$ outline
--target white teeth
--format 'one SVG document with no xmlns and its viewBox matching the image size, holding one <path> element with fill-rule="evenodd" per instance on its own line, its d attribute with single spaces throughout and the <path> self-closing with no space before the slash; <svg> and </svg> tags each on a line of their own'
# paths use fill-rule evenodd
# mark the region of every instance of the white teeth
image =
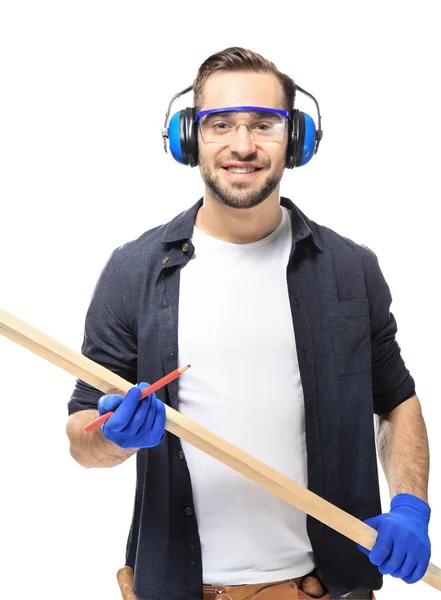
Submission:
<svg viewBox="0 0 441 600">
<path fill-rule="evenodd" d="M 252 167 L 241 168 L 237 167 L 228 167 L 227 170 L 234 173 L 248 173 L 257 170 L 256 168 Z"/>
</svg>

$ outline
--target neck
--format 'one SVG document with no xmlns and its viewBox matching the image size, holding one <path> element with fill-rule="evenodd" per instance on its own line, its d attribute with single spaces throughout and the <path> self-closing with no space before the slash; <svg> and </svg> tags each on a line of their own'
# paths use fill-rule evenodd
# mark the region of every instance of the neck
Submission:
<svg viewBox="0 0 441 600">
<path fill-rule="evenodd" d="M 229 207 L 222 204 L 205 188 L 204 202 L 196 215 L 195 224 L 201 230 L 215 238 L 234 243 L 244 244 L 254 242 L 264 238 L 277 228 L 281 221 L 282 215 L 279 203 L 279 187 L 259 205 L 249 209 L 238 209 Z"/>
</svg>

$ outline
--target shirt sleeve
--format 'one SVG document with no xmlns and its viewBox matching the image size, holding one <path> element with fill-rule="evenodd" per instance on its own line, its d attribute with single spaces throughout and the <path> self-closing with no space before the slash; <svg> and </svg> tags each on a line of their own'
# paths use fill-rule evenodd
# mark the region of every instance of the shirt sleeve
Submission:
<svg viewBox="0 0 441 600">
<path fill-rule="evenodd" d="M 394 316 L 390 310 L 392 299 L 391 292 L 380 268 L 377 256 L 368 247 L 364 247 L 363 257 L 367 290 L 369 302 L 371 337 L 372 359 L 372 380 L 374 411 L 377 415 L 388 413 L 404 401 L 415 395 L 415 383 L 401 356 L 401 350 L 396 340 L 397 324 Z"/>
<path fill-rule="evenodd" d="M 136 385 L 137 365 L 137 352 L 136 333 L 133 321 L 133 314 L 130 308 L 130 293 L 124 261 L 120 260 L 118 248 L 111 255 L 99 277 L 86 315 L 84 335 L 81 351 L 83 355 L 112 371 L 130 382 Z M 77 378 L 76 384 L 68 404 L 68 415 L 80 410 L 97 408 L 97 403 L 103 392 Z"/>
</svg>

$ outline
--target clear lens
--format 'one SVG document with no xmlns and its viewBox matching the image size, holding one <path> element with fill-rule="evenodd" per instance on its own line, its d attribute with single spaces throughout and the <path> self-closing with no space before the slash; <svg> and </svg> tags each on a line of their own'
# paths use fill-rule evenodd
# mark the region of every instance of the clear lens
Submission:
<svg viewBox="0 0 441 600">
<path fill-rule="evenodd" d="M 274 113 L 269 113 L 249 111 L 251 112 L 240 112 L 217 113 L 204 115 L 199 121 L 201 134 L 203 141 L 207 143 L 218 143 L 227 144 L 232 142 L 240 126 L 245 126 L 248 130 L 253 140 L 257 142 L 266 142 L 281 141 L 284 137 L 286 122 L 286 118 Z"/>
</svg>

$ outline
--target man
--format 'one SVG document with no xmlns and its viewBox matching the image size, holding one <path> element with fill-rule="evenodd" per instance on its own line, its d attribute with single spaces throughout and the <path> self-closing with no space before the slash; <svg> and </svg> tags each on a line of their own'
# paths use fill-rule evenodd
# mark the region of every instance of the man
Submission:
<svg viewBox="0 0 441 600">
<path fill-rule="evenodd" d="M 241 48 L 229 48 L 208 58 L 201 66 L 194 84 L 194 132 L 196 146 L 191 153 L 205 184 L 204 198 L 165 225 L 153 229 L 113 252 L 101 275 L 87 315 L 83 353 L 136 384 L 125 397 L 105 395 L 78 380 L 69 405 L 68 433 L 73 457 L 85 467 L 115 466 L 137 453 L 137 482 L 134 514 L 127 547 L 126 564 L 134 569 L 134 593 L 142 600 L 253 600 L 297 598 L 373 598 L 387 572 L 411 584 L 422 578 L 429 562 L 428 441 L 414 382 L 401 357 L 395 320 L 389 309 L 392 298 L 373 252 L 308 219 L 289 199 L 279 197 L 280 182 L 290 157 L 295 83 L 262 56 Z M 164 431 L 164 402 L 379 530 L 372 553 L 306 515 L 195 448 Z M 375 446 L 374 412 L 377 416 L 377 443 L 392 498 L 390 511 L 381 514 Z M 179 366 L 191 363 L 192 368 L 177 380 L 140 402 L 141 389 Z M 85 434 L 82 427 L 96 417 L 99 412 L 116 411 L 101 429 Z M 304 575 L 318 575 L 326 589 L 309 596 Z"/>
</svg>

